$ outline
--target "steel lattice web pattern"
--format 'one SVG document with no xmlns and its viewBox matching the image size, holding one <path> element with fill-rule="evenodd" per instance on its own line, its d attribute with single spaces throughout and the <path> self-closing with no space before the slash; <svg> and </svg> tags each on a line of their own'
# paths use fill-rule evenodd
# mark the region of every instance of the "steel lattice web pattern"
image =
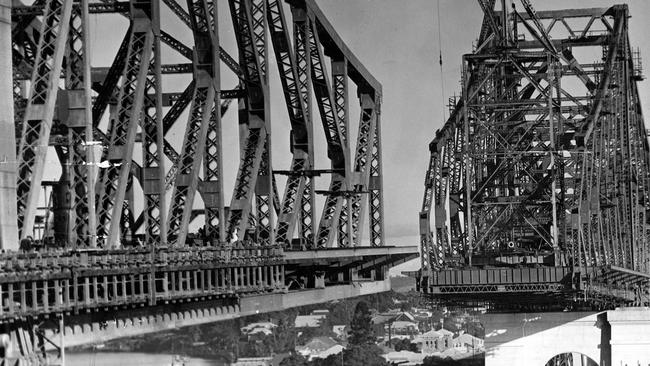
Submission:
<svg viewBox="0 0 650 366">
<path fill-rule="evenodd" d="M 5 52 L 0 57 L 11 58 L 2 92 L 11 93 L 16 111 L 2 120 L 16 121 L 16 170 L 2 172 L 17 183 L 15 190 L 3 189 L 3 202 L 17 202 L 16 211 L 0 212 L 0 263 L 0 323 L 9 325 L 24 357 L 40 363 L 51 336 L 63 334 L 56 323 L 63 313 L 85 324 L 95 324 L 83 314 L 109 317 L 129 307 L 175 312 L 176 302 L 204 306 L 219 303 L 228 309 L 219 315 L 239 312 L 240 298 L 252 295 L 278 299 L 289 292 L 290 276 L 310 275 L 310 289 L 325 290 L 325 283 L 348 286 L 362 277 L 382 284 L 389 265 L 415 256 L 414 248 L 361 248 L 363 226 L 368 225 L 372 247 L 384 246 L 380 112 L 381 85 L 348 48 L 313 0 L 231 0 L 221 8 L 208 0 L 163 0 L 102 1 L 38 0 L 28 5 L 13 4 L 10 20 L 1 23 Z M 93 34 L 91 13 L 128 22 L 125 32 L 109 36 L 121 40 L 107 68 L 95 67 L 92 41 L 106 35 Z M 287 156 L 273 156 L 271 126 L 285 122 L 291 132 Z M 222 117 L 234 114 L 240 140 L 224 141 Z M 281 108 L 288 118 L 271 122 L 271 94 L 282 94 Z M 240 159 L 234 172 L 224 172 L 224 150 L 233 150 Z M 330 166 L 316 168 L 315 144 L 325 145 Z M 361 110 L 357 123 L 351 123 L 350 105 L 356 102 Z M 324 206 L 316 198 L 316 182 L 331 187 L 323 192 Z M 57 181 L 45 181 L 46 171 L 62 171 Z M 307 250 L 322 249 L 320 261 L 316 264 Z M 227 37 L 235 53 L 231 55 L 220 42 Z M 357 141 L 351 141 L 349 130 L 359 127 Z M 234 177 L 233 188 L 227 188 L 224 176 Z M 189 33 L 177 39 L 179 23 Z M 228 90 L 222 79 L 237 80 Z M 356 88 L 358 100 L 351 101 L 352 86 Z M 288 170 L 280 170 L 276 164 L 289 164 Z M 277 175 L 288 176 L 283 187 Z M 219 23 L 229 31 L 219 35 Z M 172 15 L 175 26 L 165 24 Z"/>
<path fill-rule="evenodd" d="M 223 19 L 230 17 L 238 55 L 234 57 L 221 47 L 216 31 L 219 20 L 212 1 L 162 2 L 80 2 L 40 0 L 29 6 L 13 7 L 13 73 L 19 161 L 17 195 L 20 238 L 39 245 L 44 237 L 62 247 L 95 247 L 112 248 L 137 244 L 184 246 L 188 240 L 211 246 L 244 239 L 267 245 L 283 244 L 297 248 L 358 246 L 366 218 L 373 247 L 383 245 L 383 219 L 380 118 L 381 86 L 351 53 L 313 1 L 289 2 L 262 0 L 231 0 Z M 292 158 L 288 171 L 279 171 L 289 177 L 284 191 L 279 191 L 271 151 L 269 106 L 270 94 L 268 70 L 270 51 L 274 53 L 291 130 L 290 147 Z M 111 65 L 99 73 L 91 66 L 89 13 L 128 18 L 129 27 Z M 241 131 L 241 156 L 230 205 L 224 200 L 222 118 L 235 98 L 238 102 Z M 47 145 L 54 145 L 63 169 L 61 184 L 47 185 L 44 203 L 41 191 Z M 332 169 L 315 169 L 314 120 L 316 113 L 321 121 Z M 161 5 L 191 30 L 194 44 L 185 45 L 161 24 Z M 350 139 L 349 83 L 359 88 L 359 131 L 356 143 Z M 319 179 L 330 179 L 320 218 L 315 197 L 315 183 Z M 163 81 L 166 74 L 190 74 L 192 80 L 183 91 Z M 223 89 L 220 84 L 220 65 L 225 65 L 239 81 L 233 90 Z M 168 131 L 185 125 L 183 144 L 168 140 Z M 200 233 L 188 228 L 197 217 L 205 217 Z M 187 59 L 187 63 L 167 63 L 170 52 Z M 51 87 L 61 75 L 67 80 L 63 89 Z M 70 107 L 65 113 L 55 111 L 57 105 Z M 53 210 L 52 217 L 43 218 L 43 210 Z M 188 121 L 179 121 L 188 109 Z M 95 144 L 104 148 L 91 153 Z M 31 76 L 31 84 L 20 82 Z M 291 7 L 291 17 L 284 14 Z M 138 203 L 142 194 L 144 207 Z"/>
<path fill-rule="evenodd" d="M 528 1 L 522 1 L 524 12 L 493 10 L 495 1 L 480 1 L 485 16 L 478 43 L 473 52 L 463 57 L 462 96 L 453 102 L 455 109 L 429 146 L 430 156 L 420 220 L 423 275 L 432 286 L 443 285 L 442 279 L 450 269 L 475 265 L 491 268 L 519 266 L 552 266 L 581 274 L 578 280 L 604 278 L 613 267 L 643 276 L 650 274 L 647 194 L 650 189 L 649 150 L 636 83 L 642 78 L 628 38 L 628 7 L 623 5 L 609 8 L 535 11 Z M 478 270 L 475 280 L 449 279 L 448 285 L 486 285 L 500 280 L 481 278 L 486 270 Z M 541 283 L 547 280 L 524 280 L 520 278 L 513 282 Z M 648 281 L 638 276 L 634 286 Z M 629 281 L 619 276 L 613 282 Z M 552 282 L 562 279 L 554 275 Z"/>
</svg>

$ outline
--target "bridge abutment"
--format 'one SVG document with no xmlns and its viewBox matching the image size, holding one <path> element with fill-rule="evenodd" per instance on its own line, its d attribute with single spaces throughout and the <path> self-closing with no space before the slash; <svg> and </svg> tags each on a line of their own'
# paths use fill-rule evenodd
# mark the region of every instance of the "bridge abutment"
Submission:
<svg viewBox="0 0 650 366">
<path fill-rule="evenodd" d="M 546 313 L 526 314 L 522 313 L 510 314 L 492 314 L 485 316 L 483 321 L 486 331 L 486 366 L 504 366 L 524 363 L 531 366 L 545 366 L 554 356 L 570 353 L 583 355 L 603 366 L 646 365 L 650 363 L 650 308 L 643 307 L 621 308 L 599 313 Z"/>
</svg>

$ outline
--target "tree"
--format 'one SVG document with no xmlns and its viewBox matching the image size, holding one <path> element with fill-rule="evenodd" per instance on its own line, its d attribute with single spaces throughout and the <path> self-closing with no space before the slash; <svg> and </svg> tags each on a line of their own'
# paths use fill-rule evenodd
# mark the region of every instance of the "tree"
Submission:
<svg viewBox="0 0 650 366">
<path fill-rule="evenodd" d="M 424 358 L 422 366 L 481 366 L 485 364 L 485 361 L 483 357 L 474 357 L 456 360 L 449 358 L 442 358 L 434 356 L 429 356 Z"/>
<path fill-rule="evenodd" d="M 371 316 L 368 306 L 364 301 L 360 301 L 357 305 L 352 319 L 350 325 L 350 329 L 348 342 L 352 345 L 357 345 L 374 344 L 375 338 L 372 327 Z"/>
<path fill-rule="evenodd" d="M 341 353 L 330 356 L 324 359 L 315 359 L 308 363 L 308 366 L 389 366 L 389 364 L 381 355 L 381 349 L 377 346 L 373 344 L 367 344 L 363 345 L 352 345 Z"/>
<path fill-rule="evenodd" d="M 292 353 L 290 356 L 284 359 L 280 362 L 279 366 L 307 366 L 308 364 L 306 358 L 301 355 L 296 353 Z"/>
<path fill-rule="evenodd" d="M 442 358 L 435 356 L 428 356 L 423 359 L 423 361 L 422 366 L 436 366 L 443 365 L 444 361 Z"/>
<path fill-rule="evenodd" d="M 417 344 L 410 342 L 410 340 L 406 339 L 400 339 L 396 341 L 393 341 L 394 345 L 394 349 L 398 352 L 404 350 L 413 352 L 417 352 L 418 351 Z"/>
<path fill-rule="evenodd" d="M 297 337 L 297 333 L 294 327 L 295 319 L 297 314 L 289 314 L 285 316 L 279 316 L 277 328 L 274 330 L 275 344 L 274 349 L 275 353 L 280 353 L 288 351 L 295 349 L 296 341 Z"/>
</svg>

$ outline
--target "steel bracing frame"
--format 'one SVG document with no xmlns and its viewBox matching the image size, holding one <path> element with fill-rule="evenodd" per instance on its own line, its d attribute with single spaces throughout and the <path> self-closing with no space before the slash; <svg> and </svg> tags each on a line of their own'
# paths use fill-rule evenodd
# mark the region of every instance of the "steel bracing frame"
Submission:
<svg viewBox="0 0 650 366">
<path fill-rule="evenodd" d="M 148 1 L 113 2 L 37 1 L 29 6 L 17 6 L 12 9 L 14 100 L 18 140 L 18 207 L 21 238 L 32 240 L 45 227 L 52 226 L 56 246 L 112 248 L 139 243 L 182 246 L 197 237 L 205 246 L 246 239 L 265 245 L 280 244 L 297 249 L 361 246 L 361 233 L 367 214 L 371 245 L 383 246 L 383 231 L 380 116 L 381 86 L 349 50 L 314 1 L 245 0 L 228 2 L 240 62 L 221 47 L 216 27 L 218 16 L 212 1 L 164 1 L 162 5 L 192 31 L 195 47 L 185 45 L 160 25 L 160 3 Z M 273 170 L 270 131 L 269 51 L 275 55 L 291 131 L 290 141 L 291 161 L 288 171 Z M 109 68 L 93 68 L 90 62 L 87 19 L 90 14 L 118 14 L 129 19 L 129 27 Z M 241 159 L 230 204 L 226 207 L 223 177 L 221 118 L 234 98 L 239 99 Z M 47 146 L 53 146 L 61 163 L 61 179 L 53 184 L 51 206 L 39 201 Z M 331 167 L 318 170 L 314 162 L 314 120 L 321 120 Z M 356 84 L 361 112 L 356 146 L 350 140 L 350 83 Z M 182 92 L 174 91 L 162 84 L 165 74 L 192 74 L 192 80 Z M 185 112 L 189 113 L 183 141 L 180 145 L 165 137 Z M 218 70 L 222 61 L 240 82 L 234 89 L 222 89 Z M 197 193 L 203 204 L 204 227 L 199 234 L 189 232 L 189 226 L 199 212 L 195 208 Z M 316 192 L 314 181 L 324 174 L 330 177 L 329 190 Z M 170 50 L 187 59 L 189 63 L 164 63 L 164 59 Z M 278 191 L 275 174 L 288 175 L 282 198 Z M 321 216 L 317 216 L 316 193 L 325 195 Z M 55 212 L 49 221 L 42 224 L 43 210 Z M 52 81 L 61 75 L 66 80 L 62 87 Z M 142 195 L 145 205 L 136 204 Z M 31 77 L 31 87 L 23 81 Z M 140 143 L 141 155 L 134 146 Z"/>
<path fill-rule="evenodd" d="M 353 54 L 313 0 L 229 0 L 222 8 L 213 0 L 127 0 L 37 0 L 26 5 L 3 6 L 3 17 L 11 15 L 11 50 L 2 55 L 3 75 L 14 84 L 2 83 L 2 96 L 13 96 L 13 124 L 9 141 L 16 137 L 16 170 L 3 168 L 2 202 L 17 202 L 17 216 L 1 217 L 0 324 L 10 323 L 12 342 L 19 345 L 19 358 L 41 364 L 58 346 L 52 320 L 65 313 L 112 312 L 124 305 L 165 307 L 168 302 L 225 299 L 237 303 L 240 296 L 288 291 L 286 276 L 310 275 L 316 288 L 365 279 L 383 280 L 387 266 L 414 256 L 413 250 L 391 256 L 394 248 L 384 248 L 380 125 L 381 85 Z M 94 67 L 91 42 L 98 37 L 89 21 L 90 13 L 129 22 L 108 67 Z M 271 126 L 281 123 L 290 128 L 289 156 L 273 156 Z M 223 118 L 234 100 L 238 105 L 239 144 L 224 140 Z M 240 159 L 231 193 L 224 178 L 224 150 L 238 151 Z M 360 115 L 356 145 L 349 135 L 352 86 L 356 86 Z M 271 95 L 283 93 L 285 120 L 271 121 Z M 362 256 L 344 257 L 364 246 L 361 233 L 367 216 L 372 250 Z M 340 251 L 320 259 L 294 258 L 289 254 L 309 254 L 308 250 L 339 247 Z M 316 167 L 315 144 L 326 145 L 330 166 Z M 270 87 L 272 62 L 277 64 L 280 87 Z M 183 42 L 183 34 L 173 34 L 181 24 L 191 31 L 190 45 Z M 317 141 L 313 125 L 320 120 L 325 140 Z M 328 178 L 329 190 L 314 189 L 321 176 Z M 227 89 L 222 84 L 222 74 L 237 81 Z M 273 160 L 289 164 L 288 170 L 277 170 Z M 165 24 L 168 14 L 180 21 L 172 27 Z M 280 187 L 276 175 L 287 175 L 286 186 Z M 218 34 L 224 24 L 232 25 L 230 32 Z M 315 194 L 325 195 L 323 207 Z M 2 209 L 0 215 L 11 215 L 11 209 Z M 20 238 L 20 243 L 8 243 L 11 237 Z M 44 178 L 60 172 L 57 180 Z M 172 136 L 180 130 L 183 138 Z"/>
<path fill-rule="evenodd" d="M 495 8 L 495 1 L 478 1 L 484 13 L 483 25 L 474 52 L 463 57 L 462 93 L 448 119 L 429 145 L 430 158 L 425 181 L 425 191 L 420 217 L 422 277 L 431 278 L 434 271 L 478 265 L 506 266 L 520 263 L 524 257 L 531 264 L 573 268 L 582 278 L 593 277 L 604 268 L 615 266 L 650 274 L 648 259 L 648 230 L 649 148 L 636 84 L 642 77 L 628 39 L 628 8 L 624 5 L 602 8 L 545 11 L 536 12 L 529 1 L 521 1 L 521 7 Z"/>
</svg>

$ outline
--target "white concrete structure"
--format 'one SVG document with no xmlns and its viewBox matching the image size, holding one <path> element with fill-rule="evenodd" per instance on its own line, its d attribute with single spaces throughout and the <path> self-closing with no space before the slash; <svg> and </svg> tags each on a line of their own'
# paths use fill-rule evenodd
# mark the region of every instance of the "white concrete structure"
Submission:
<svg viewBox="0 0 650 366">
<path fill-rule="evenodd" d="M 486 366 L 494 366 L 522 364 L 533 366 L 543 366 L 556 355 L 567 353 L 578 353 L 587 357 L 600 366 L 633 366 L 650 364 L 650 308 L 623 308 L 599 313 L 577 313 L 493 314 L 486 315 L 483 320 L 486 330 L 485 346 L 486 350 Z M 585 364 L 588 360 L 584 357 L 579 361 Z"/>
<path fill-rule="evenodd" d="M 398 352 L 390 352 L 381 356 L 386 359 L 386 361 L 401 365 L 402 366 L 410 366 L 421 365 L 425 357 L 430 356 L 429 354 L 417 353 L 403 350 Z"/>
</svg>

